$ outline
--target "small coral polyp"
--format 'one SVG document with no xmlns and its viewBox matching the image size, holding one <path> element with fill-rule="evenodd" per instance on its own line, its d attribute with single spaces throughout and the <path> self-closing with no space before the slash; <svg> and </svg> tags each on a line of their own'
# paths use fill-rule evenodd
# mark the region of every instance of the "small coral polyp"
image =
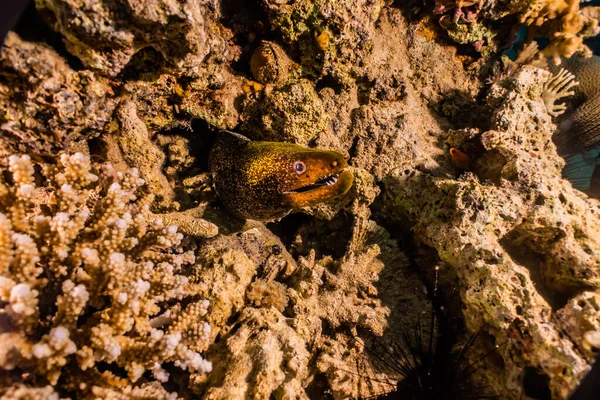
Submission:
<svg viewBox="0 0 600 400">
<path fill-rule="evenodd" d="M 183 249 L 184 236 L 173 226 L 165 226 L 161 220 L 152 218 L 147 206 L 139 202 L 135 192 L 144 182 L 134 168 L 123 174 L 105 165 L 99 175 L 92 173 L 89 157 L 79 153 L 72 155 L 61 155 L 58 166 L 42 166 L 48 185 L 35 185 L 39 179 L 29 156 L 10 156 L 8 180 L 0 182 L 0 304 L 3 313 L 0 334 L 0 367 L 7 372 L 0 393 L 11 397 L 52 398 L 69 392 L 79 398 L 106 398 L 149 395 L 157 399 L 174 397 L 159 384 L 171 379 L 163 364 L 169 362 L 194 376 L 209 372 L 213 366 L 199 354 L 206 348 L 211 326 L 203 320 L 209 305 L 209 301 L 190 297 L 192 287 L 181 273 L 182 267 L 196 262 L 194 254 Z M 185 306 L 174 300 L 188 300 Z"/>
</svg>

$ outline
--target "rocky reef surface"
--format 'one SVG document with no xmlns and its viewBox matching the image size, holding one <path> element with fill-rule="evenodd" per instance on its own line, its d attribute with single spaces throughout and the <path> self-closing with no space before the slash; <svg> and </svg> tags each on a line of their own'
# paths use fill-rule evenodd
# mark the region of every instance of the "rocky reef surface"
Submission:
<svg viewBox="0 0 600 400">
<path fill-rule="evenodd" d="M 215 399 L 368 398 L 394 391 L 403 372 L 384 367 L 376 350 L 397 344 L 411 327 L 430 324 L 433 306 L 438 322 L 430 334 L 454 338 L 447 346 L 458 350 L 476 332 L 478 336 L 464 356 L 479 367 L 462 384 L 505 398 L 567 398 L 590 367 L 600 347 L 600 204 L 560 176 L 565 163 L 552 140 L 557 128 L 542 96 L 550 71 L 532 65 L 508 64 L 500 53 L 513 45 L 518 28 L 525 26 L 531 36 L 550 38 L 538 59 L 590 53 L 583 40 L 598 33 L 598 9 L 572 0 L 387 2 L 383 1 L 310 1 L 38 0 L 0 50 L 0 395 L 2 399 L 57 398 Z M 223 208 L 212 187 L 206 159 L 216 129 L 234 129 L 254 140 L 282 141 L 338 151 L 348 157 L 355 183 L 347 196 L 268 223 L 236 219 Z M 460 149 L 467 159 L 456 160 L 448 149 Z"/>
</svg>

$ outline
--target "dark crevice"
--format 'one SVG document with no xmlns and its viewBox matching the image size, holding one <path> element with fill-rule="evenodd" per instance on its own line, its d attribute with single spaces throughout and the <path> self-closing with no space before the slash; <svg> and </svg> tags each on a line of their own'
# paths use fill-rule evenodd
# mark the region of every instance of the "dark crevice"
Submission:
<svg viewBox="0 0 600 400">
<path fill-rule="evenodd" d="M 538 400 L 549 400 L 552 398 L 549 386 L 550 382 L 550 379 L 547 375 L 540 372 L 532 367 L 526 367 L 524 371 L 523 384 L 524 393 L 531 398 Z"/>
<path fill-rule="evenodd" d="M 330 75 L 327 75 L 317 81 L 316 84 L 316 90 L 319 91 L 322 89 L 326 88 L 330 88 L 334 90 L 337 95 L 341 94 L 344 89 L 344 85 L 341 83 L 335 78 Z"/>
<path fill-rule="evenodd" d="M 334 399 L 330 391 L 329 378 L 323 373 L 319 372 L 314 375 L 312 380 L 305 390 L 307 398 L 311 399 L 332 400 Z"/>
<path fill-rule="evenodd" d="M 232 42 L 243 50 L 239 58 L 233 61 L 230 66 L 235 71 L 251 77 L 250 68 L 250 58 L 255 48 L 257 47 L 260 40 L 273 40 L 277 39 L 275 32 L 271 28 L 268 17 L 259 0 L 222 0 L 220 5 L 222 16 L 220 22 L 233 32 Z"/>
<path fill-rule="evenodd" d="M 355 136 L 352 141 L 352 144 L 349 150 L 349 156 L 348 163 L 351 167 L 353 164 L 353 158 L 355 158 L 358 153 L 358 145 L 360 140 L 360 136 Z"/>
<path fill-rule="evenodd" d="M 157 80 L 166 63 L 163 54 L 161 53 L 151 46 L 147 46 L 139 50 L 133 55 L 125 66 L 117 76 L 116 81 L 139 81 L 137 80 L 152 82 Z"/>
<path fill-rule="evenodd" d="M 211 149 L 216 139 L 219 129 L 210 124 L 204 120 L 198 119 L 194 119 L 191 123 L 191 129 L 189 130 L 178 128 L 167 132 L 163 132 L 164 135 L 173 134 L 181 136 L 189 140 L 189 147 L 190 155 L 195 158 L 194 171 L 191 175 L 194 175 L 199 172 L 209 172 L 208 157 Z"/>
<path fill-rule="evenodd" d="M 517 240 L 517 233 L 513 231 L 500 240 L 500 244 L 509 255 L 514 262 L 526 268 L 529 272 L 529 277 L 534 284 L 537 291 L 548 303 L 554 310 L 562 308 L 571 296 L 563 294 L 557 294 L 548 287 L 542 273 L 542 263 L 544 259 L 544 255 L 536 252 Z"/>
<path fill-rule="evenodd" d="M 68 52 L 62 38 L 61 34 L 52 30 L 47 21 L 51 23 L 54 16 L 48 13 L 43 14 L 37 10 L 33 1 L 32 1 L 21 16 L 17 24 L 13 30 L 24 40 L 31 42 L 40 42 L 48 44 L 51 47 L 62 57 L 63 57 L 71 68 L 76 71 L 84 70 L 86 68 L 79 59 Z"/>
<path fill-rule="evenodd" d="M 266 226 L 272 233 L 280 238 L 285 247 L 289 249 L 298 231 L 302 225 L 311 221 L 312 217 L 309 216 L 303 213 L 294 213 L 284 217 L 280 221 L 267 223 Z"/>
<path fill-rule="evenodd" d="M 180 399 L 181 398 L 194 398 L 194 394 L 191 389 L 189 383 L 191 373 L 187 370 L 183 370 L 179 367 L 176 367 L 173 362 L 166 362 L 161 365 L 164 370 L 169 374 L 170 378 L 167 382 L 162 383 L 163 388 L 168 392 L 177 392 Z"/>
<path fill-rule="evenodd" d="M 101 374 L 106 371 L 107 371 L 113 374 L 118 377 L 125 379 L 127 378 L 127 371 L 123 368 L 114 363 L 109 363 L 105 361 L 99 361 L 95 363 L 95 365 L 99 373 Z"/>
</svg>

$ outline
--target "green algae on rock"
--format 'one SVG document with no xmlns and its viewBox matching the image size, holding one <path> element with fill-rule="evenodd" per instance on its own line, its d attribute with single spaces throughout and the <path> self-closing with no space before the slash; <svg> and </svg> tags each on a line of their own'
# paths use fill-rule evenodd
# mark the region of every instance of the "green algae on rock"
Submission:
<svg viewBox="0 0 600 400">
<path fill-rule="evenodd" d="M 352 186 L 353 175 L 347 170 L 348 164 L 341 154 L 333 151 L 310 149 L 295 144 L 272 142 L 253 142 L 242 136 L 228 131 L 219 132 L 209 157 L 209 167 L 212 173 L 216 192 L 229 210 L 240 217 L 258 220 L 271 220 L 283 217 L 291 211 L 306 206 L 314 205 L 345 194 Z"/>
</svg>

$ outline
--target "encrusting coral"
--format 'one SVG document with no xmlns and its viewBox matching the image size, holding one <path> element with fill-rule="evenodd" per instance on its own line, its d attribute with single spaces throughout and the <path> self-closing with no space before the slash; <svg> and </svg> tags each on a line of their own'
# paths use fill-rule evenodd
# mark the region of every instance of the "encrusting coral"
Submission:
<svg viewBox="0 0 600 400">
<path fill-rule="evenodd" d="M 173 398 L 159 383 L 169 381 L 170 375 L 164 368 L 166 363 L 173 362 L 175 367 L 194 375 L 208 373 L 213 366 L 200 355 L 205 347 L 211 330 L 204 318 L 210 302 L 193 296 L 192 287 L 180 271 L 196 260 L 192 251 L 184 251 L 185 239 L 175 226 L 165 226 L 161 220 L 150 218 L 147 206 L 136 197 L 136 190 L 144 183 L 134 168 L 125 174 L 115 172 L 110 165 L 103 166 L 100 175 L 93 174 L 89 157 L 77 153 L 73 155 L 62 154 L 58 166 L 43 166 L 44 178 L 38 175 L 29 156 L 10 156 L 8 177 L 0 185 L 0 299 L 1 303 L 0 366 L 5 372 L 0 392 L 6 398 L 36 397 L 45 393 L 46 399 L 73 392 L 79 398 L 122 398 L 128 396 L 147 398 Z M 47 389 L 49 383 L 57 393 Z M 38 185 L 43 178 L 48 184 Z"/>
</svg>

